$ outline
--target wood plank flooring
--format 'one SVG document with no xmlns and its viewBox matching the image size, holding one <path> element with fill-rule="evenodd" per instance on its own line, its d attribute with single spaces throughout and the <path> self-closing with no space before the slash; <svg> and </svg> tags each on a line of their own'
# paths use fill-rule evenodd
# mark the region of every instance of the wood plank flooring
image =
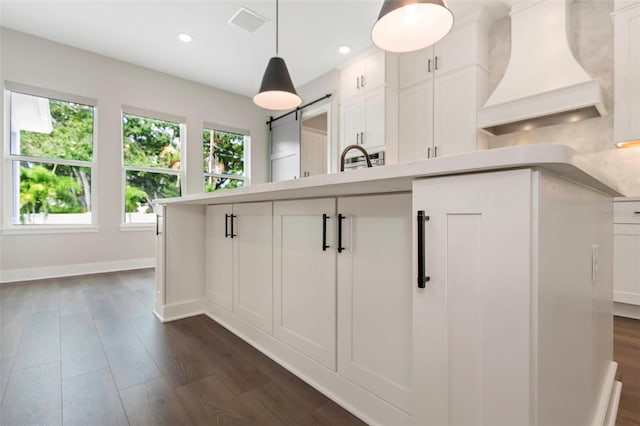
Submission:
<svg viewBox="0 0 640 426">
<path fill-rule="evenodd" d="M 162 325 L 152 314 L 154 279 L 153 269 L 39 281 L 0 286 L 0 424 L 4 426 L 35 424 L 85 424 L 94 426 L 137 425 L 279 425 L 363 425 L 361 421 L 215 322 L 202 315 Z M 640 321 L 615 317 L 614 359 L 619 363 L 618 380 L 624 381 L 617 426 L 640 426 Z"/>
<path fill-rule="evenodd" d="M 152 313 L 155 281 L 153 269 L 28 282 L 0 286 L 0 426 L 18 426 L 35 424 L 108 426 L 125 425 L 248 425 L 363 425 L 358 419 L 209 318 L 202 316 L 161 324 Z"/>
</svg>

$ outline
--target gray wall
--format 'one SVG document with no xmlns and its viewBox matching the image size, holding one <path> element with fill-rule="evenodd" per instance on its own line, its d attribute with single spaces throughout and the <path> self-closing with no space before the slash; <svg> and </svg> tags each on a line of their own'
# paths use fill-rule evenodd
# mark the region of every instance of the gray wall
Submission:
<svg viewBox="0 0 640 426">
<path fill-rule="evenodd" d="M 605 117 L 591 119 L 571 124 L 552 126 L 508 135 L 489 137 L 489 148 L 495 148 L 523 144 L 540 144 L 545 143 L 569 145 L 584 155 L 615 184 L 626 196 L 640 196 L 640 148 L 616 149 L 613 142 L 613 111 L 614 57 L 612 12 L 613 8 L 613 0 L 575 0 L 571 7 L 569 39 L 574 55 L 592 77 L 601 79 L 605 97 L 605 106 L 609 114 Z M 507 16 L 498 20 L 490 29 L 489 76 L 489 94 L 493 91 L 504 73 L 509 59 L 511 46 L 510 37 L 510 18 Z"/>
</svg>

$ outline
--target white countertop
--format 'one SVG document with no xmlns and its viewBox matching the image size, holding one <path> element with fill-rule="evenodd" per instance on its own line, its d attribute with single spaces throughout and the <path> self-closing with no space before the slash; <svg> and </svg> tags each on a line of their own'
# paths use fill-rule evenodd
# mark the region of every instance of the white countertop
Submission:
<svg viewBox="0 0 640 426">
<path fill-rule="evenodd" d="M 535 168 L 546 169 L 617 197 L 623 195 L 583 157 L 570 147 L 563 145 L 523 145 L 519 146 L 494 149 L 365 169 L 360 169 L 346 172 L 315 176 L 293 180 L 252 185 L 247 187 L 210 193 L 193 194 L 182 197 L 157 200 L 158 204 L 171 204 L 175 203 L 203 205 L 339 196 L 411 191 L 413 179 L 478 172 L 525 168 Z"/>
</svg>

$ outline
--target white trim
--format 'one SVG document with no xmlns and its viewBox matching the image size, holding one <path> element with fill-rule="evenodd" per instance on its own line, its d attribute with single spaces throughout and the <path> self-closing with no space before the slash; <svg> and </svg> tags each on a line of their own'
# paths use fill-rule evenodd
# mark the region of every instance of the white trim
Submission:
<svg viewBox="0 0 640 426">
<path fill-rule="evenodd" d="M 215 130 L 220 131 L 228 133 L 238 134 L 246 136 L 250 136 L 250 131 L 248 130 L 237 128 L 230 126 L 218 124 L 212 122 L 204 121 L 203 124 L 203 130 L 217 131 Z"/>
<path fill-rule="evenodd" d="M 636 319 L 640 320 L 640 306 L 631 304 L 624 303 L 614 302 L 613 311 L 614 315 L 629 318 Z"/>
<path fill-rule="evenodd" d="M 0 234 L 5 235 L 24 235 L 47 234 L 62 234 L 85 233 L 96 233 L 100 231 L 100 226 L 92 225 L 65 225 L 61 226 L 57 225 L 13 225 L 0 230 Z"/>
<path fill-rule="evenodd" d="M 132 106 L 125 105 L 121 105 L 121 110 L 122 114 L 135 115 L 144 118 L 158 120 L 167 121 L 179 124 L 183 124 L 187 121 L 186 117 L 171 114 Z"/>
<path fill-rule="evenodd" d="M 181 176 L 182 172 L 182 168 L 177 170 L 175 169 L 169 169 L 156 167 L 142 166 L 123 165 L 124 171 L 135 171 L 152 173 L 163 174 L 169 174 L 174 175 Z"/>
<path fill-rule="evenodd" d="M 95 107 L 98 105 L 97 99 L 57 91 L 34 86 L 27 85 L 15 82 L 5 81 L 4 84 L 5 90 L 22 94 L 45 98 Z"/>
<path fill-rule="evenodd" d="M 10 154 L 9 153 L 10 160 L 14 161 L 36 163 L 51 164 L 64 165 L 77 167 L 92 168 L 94 165 L 93 161 L 75 160 L 66 159 L 62 158 L 48 157 L 39 157 Z"/>
<path fill-rule="evenodd" d="M 599 399 L 597 403 L 596 410 L 592 424 L 594 426 L 603 426 L 608 415 L 613 415 L 608 412 L 612 398 L 616 389 L 615 382 L 615 378 L 618 364 L 614 361 L 611 361 L 604 381 L 603 381 Z"/>
<path fill-rule="evenodd" d="M 100 273 L 120 271 L 127 270 L 151 268 L 155 267 L 155 258 L 140 258 L 138 259 L 129 259 L 112 261 L 95 263 L 89 263 L 51 266 L 34 268 L 15 269 L 2 271 L 0 278 L 0 283 L 4 283 L 35 280 Z"/>
<path fill-rule="evenodd" d="M 614 291 L 613 298 L 614 302 L 616 302 L 634 305 L 640 305 L 640 294 L 620 291 Z"/>
<path fill-rule="evenodd" d="M 154 231 L 156 227 L 153 221 L 148 223 L 125 223 L 120 225 L 120 232 L 143 232 Z"/>
<path fill-rule="evenodd" d="M 607 413 L 604 424 L 606 426 L 615 426 L 616 422 L 621 393 L 622 387 L 622 382 L 615 380 L 613 392 L 608 408 Z"/>
<path fill-rule="evenodd" d="M 161 322 L 168 322 L 198 315 L 205 313 L 205 302 L 202 300 L 195 300 L 191 301 L 165 305 L 164 304 L 162 315 L 154 310 L 154 314 L 159 318 Z"/>
</svg>

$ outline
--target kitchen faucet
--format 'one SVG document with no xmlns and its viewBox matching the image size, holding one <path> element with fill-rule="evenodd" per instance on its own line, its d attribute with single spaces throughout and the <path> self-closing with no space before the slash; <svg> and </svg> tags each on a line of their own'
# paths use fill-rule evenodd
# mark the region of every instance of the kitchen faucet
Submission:
<svg viewBox="0 0 640 426">
<path fill-rule="evenodd" d="M 367 163 L 368 168 L 372 167 L 372 165 L 370 157 L 368 153 L 362 146 L 353 144 L 355 145 L 350 145 L 346 147 L 343 151 L 341 155 L 340 162 L 340 171 L 342 172 L 344 171 L 345 161 L 345 157 L 348 151 L 349 151 L 354 148 L 359 150 L 363 153 Z"/>
</svg>

